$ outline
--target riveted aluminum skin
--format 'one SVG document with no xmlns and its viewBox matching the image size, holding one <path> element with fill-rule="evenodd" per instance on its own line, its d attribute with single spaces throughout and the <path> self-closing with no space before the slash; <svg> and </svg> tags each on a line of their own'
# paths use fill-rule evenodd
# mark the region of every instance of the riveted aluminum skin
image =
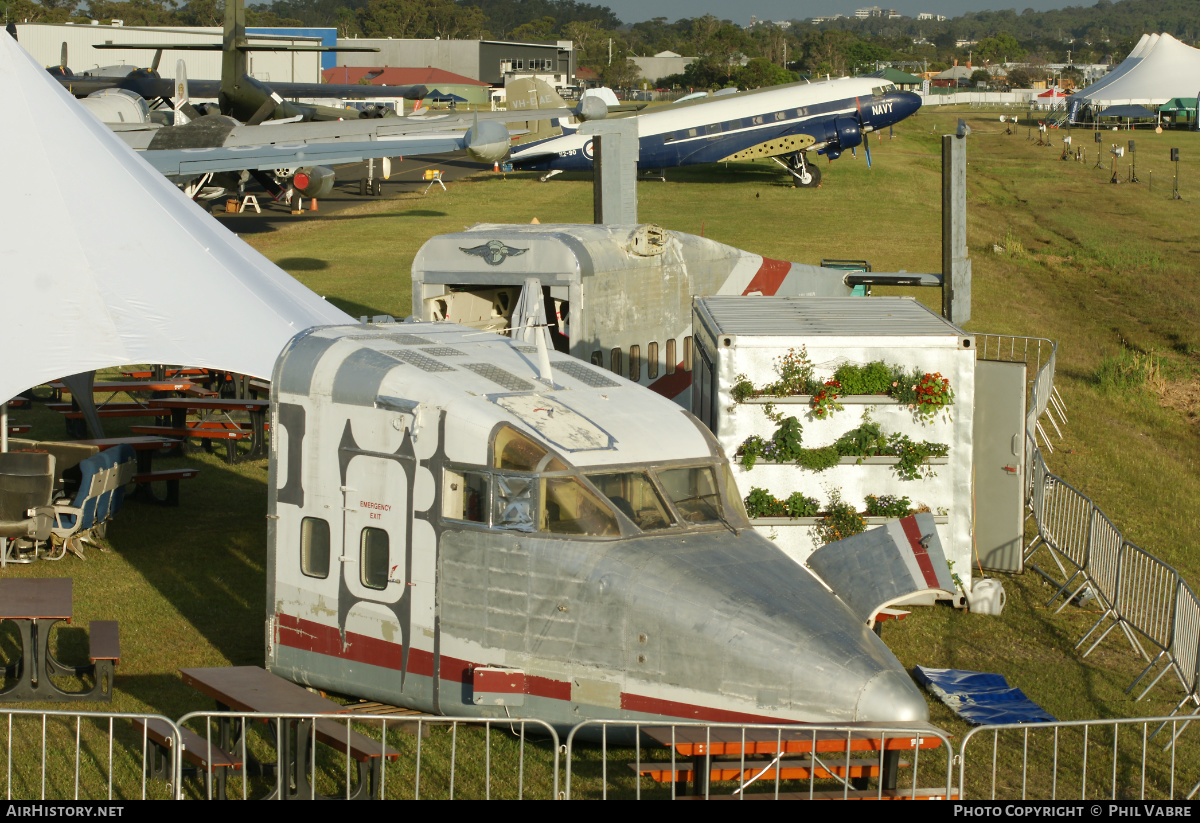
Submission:
<svg viewBox="0 0 1200 823">
<path fill-rule="evenodd" d="M 926 701 L 891 652 L 845 605 L 765 538 L 749 529 L 716 442 L 691 415 L 668 400 L 609 372 L 551 352 L 552 380 L 542 380 L 533 347 L 447 323 L 403 323 L 316 329 L 297 337 L 281 355 L 274 377 L 268 547 L 267 668 L 298 682 L 442 714 L 539 717 L 565 728 L 587 718 L 672 718 L 726 721 L 894 721 L 927 719 Z M 468 475 L 501 477 L 491 454 L 499 431 L 514 430 L 558 456 L 546 477 L 571 479 L 594 491 L 588 475 L 710 466 L 725 501 L 723 520 L 643 532 L 617 508 L 610 510 L 618 529 L 587 536 L 549 532 L 538 516 L 520 526 L 463 514 L 462 484 Z M 475 688 L 474 669 L 511 670 L 520 695 Z M 528 476 L 536 516 L 545 487 L 535 474 Z M 384 565 L 371 554 L 386 545 Z"/>
</svg>

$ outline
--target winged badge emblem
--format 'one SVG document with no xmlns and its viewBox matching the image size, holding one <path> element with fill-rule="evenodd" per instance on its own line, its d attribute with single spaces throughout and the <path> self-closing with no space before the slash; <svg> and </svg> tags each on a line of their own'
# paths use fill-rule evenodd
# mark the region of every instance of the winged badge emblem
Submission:
<svg viewBox="0 0 1200 823">
<path fill-rule="evenodd" d="M 529 250 L 509 247 L 501 240 L 492 240 L 486 243 L 472 248 L 460 247 L 461 252 L 480 257 L 489 265 L 494 266 L 500 265 L 510 256 L 519 256 Z"/>
</svg>

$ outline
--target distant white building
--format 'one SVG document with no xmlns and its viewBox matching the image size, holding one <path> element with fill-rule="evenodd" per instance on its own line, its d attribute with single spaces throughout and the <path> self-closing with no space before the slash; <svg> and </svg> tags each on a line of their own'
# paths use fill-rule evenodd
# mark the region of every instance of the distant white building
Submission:
<svg viewBox="0 0 1200 823">
<path fill-rule="evenodd" d="M 689 64 L 696 61 L 698 57 L 684 57 L 672 51 L 663 51 L 651 57 L 633 57 L 629 58 L 638 66 L 641 77 L 653 84 L 665 77 L 682 73 Z"/>
<path fill-rule="evenodd" d="M 929 13 L 919 13 L 917 17 L 918 20 L 929 20 L 944 21 L 948 18 L 944 15 Z"/>
</svg>

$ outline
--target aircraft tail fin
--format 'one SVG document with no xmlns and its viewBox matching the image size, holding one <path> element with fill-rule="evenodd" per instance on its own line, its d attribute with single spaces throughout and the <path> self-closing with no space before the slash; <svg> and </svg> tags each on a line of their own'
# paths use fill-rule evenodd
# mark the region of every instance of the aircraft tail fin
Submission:
<svg viewBox="0 0 1200 823">
<path fill-rule="evenodd" d="M 177 64 L 174 87 L 174 100 L 175 114 L 174 125 L 183 125 L 201 117 L 199 112 L 191 103 L 185 60 L 179 59 Z"/>
<path fill-rule="evenodd" d="M 537 110 L 552 109 L 568 109 L 567 103 L 563 99 L 548 83 L 537 78 L 520 78 L 506 85 L 506 108 L 514 116 L 510 124 L 523 123 L 522 129 L 526 132 L 519 142 L 528 142 L 558 135 L 564 128 L 559 119 L 547 120 L 543 119 L 521 120 L 521 113 Z"/>
</svg>

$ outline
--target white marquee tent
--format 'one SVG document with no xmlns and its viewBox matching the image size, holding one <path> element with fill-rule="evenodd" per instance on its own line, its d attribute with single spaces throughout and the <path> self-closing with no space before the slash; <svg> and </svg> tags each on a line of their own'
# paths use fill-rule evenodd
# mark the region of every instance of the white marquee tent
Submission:
<svg viewBox="0 0 1200 823">
<path fill-rule="evenodd" d="M 1195 98 L 1200 91 L 1200 50 L 1188 46 L 1167 34 L 1144 36 L 1126 59 L 1106 77 L 1076 94 L 1074 98 L 1097 107 L 1123 104 L 1160 105 L 1176 97 Z"/>
<path fill-rule="evenodd" d="M 215 221 L 92 117 L 8 35 L 0 35 L 0 111 L 4 111 L 4 128 L 0 130 L 0 156 L 6 171 L 5 195 L 0 200 L 0 283 L 4 284 L 0 320 L 7 342 L 0 364 L 0 404 L 31 387 L 75 373 L 128 364 L 173 363 L 215 368 L 267 378 L 281 349 L 294 334 L 315 325 L 348 323 L 353 319 L 309 290 Z"/>
</svg>

